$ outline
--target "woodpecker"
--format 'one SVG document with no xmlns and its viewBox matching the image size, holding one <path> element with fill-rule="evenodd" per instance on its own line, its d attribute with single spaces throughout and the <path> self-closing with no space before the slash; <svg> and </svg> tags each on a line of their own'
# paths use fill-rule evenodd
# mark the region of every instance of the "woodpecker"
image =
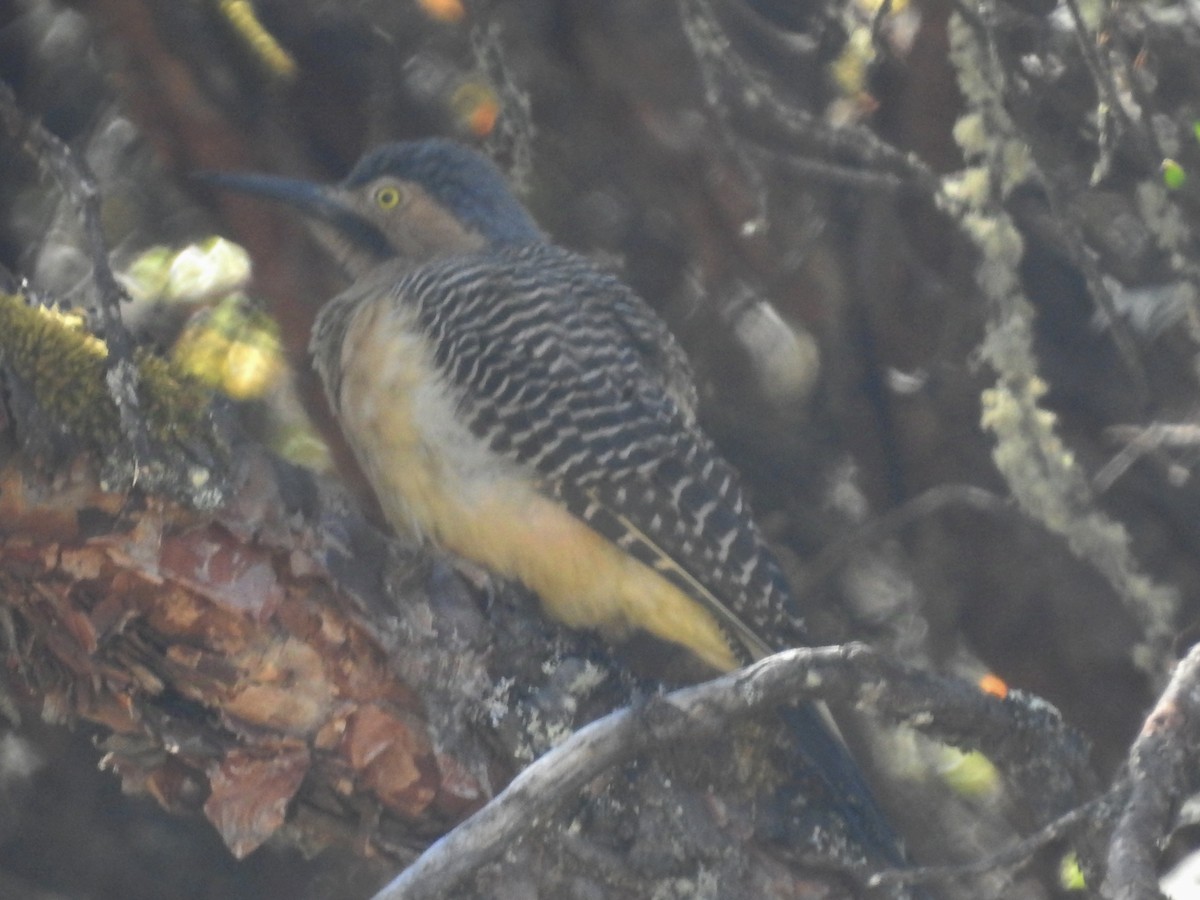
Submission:
<svg viewBox="0 0 1200 900">
<path fill-rule="evenodd" d="M 488 158 L 451 140 L 430 139 L 388 145 L 366 155 L 340 184 L 327 186 L 263 175 L 223 173 L 207 177 L 214 185 L 283 201 L 303 211 L 353 282 L 316 317 L 310 349 L 333 409 L 393 528 L 410 531 L 535 591 L 548 615 L 570 626 L 620 634 L 637 628 L 685 648 L 715 670 L 727 671 L 797 642 L 803 632 L 784 575 L 752 518 L 736 474 L 697 424 L 697 391 L 687 357 L 660 317 L 622 281 L 546 238 Z M 791 711 L 803 748 L 831 790 L 848 802 L 861 842 L 898 861 L 895 840 L 854 763 L 811 706 Z"/>
</svg>

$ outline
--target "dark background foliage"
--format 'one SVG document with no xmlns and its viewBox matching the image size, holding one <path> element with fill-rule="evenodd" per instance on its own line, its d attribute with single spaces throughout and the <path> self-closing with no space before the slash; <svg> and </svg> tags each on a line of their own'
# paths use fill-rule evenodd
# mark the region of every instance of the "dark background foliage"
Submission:
<svg viewBox="0 0 1200 900">
<path fill-rule="evenodd" d="M 0 76 L 14 86 L 22 106 L 85 156 L 103 184 L 106 234 L 118 269 L 151 244 L 180 244 L 220 231 L 248 247 L 255 261 L 255 289 L 277 319 L 304 398 L 322 416 L 303 353 L 314 309 L 337 289 L 339 276 L 285 213 L 214 194 L 188 176 L 198 170 L 249 169 L 335 181 L 364 150 L 387 140 L 446 133 L 486 148 L 506 170 L 554 239 L 617 269 L 671 324 L 697 365 L 707 427 L 746 477 L 758 517 L 785 555 L 818 642 L 868 639 L 933 669 L 973 676 L 988 670 L 1052 703 L 1093 742 L 1096 768 L 1108 778 L 1124 758 L 1170 655 L 1137 665 L 1133 651 L 1152 629 L 1115 579 L 1069 545 L 1070 528 L 954 494 L 882 535 L 855 544 L 856 528 L 940 485 L 975 485 L 1005 497 L 1012 485 L 992 462 L 996 436 L 980 427 L 980 395 L 998 380 L 977 350 L 998 313 L 995 292 L 976 281 L 981 255 L 962 214 L 938 208 L 930 185 L 965 165 L 951 131 L 961 115 L 979 110 L 948 55 L 950 3 L 922 0 L 882 17 L 831 1 L 478 0 L 465 6 L 408 0 L 258 0 L 250 26 L 209 0 L 25 0 L 0 6 Z M 1003 94 L 1009 135 L 986 119 L 981 142 L 997 148 L 1010 139 L 1027 149 L 1037 168 L 993 195 L 1026 242 L 1015 274 L 1033 310 L 1037 372 L 1050 388 L 1042 402 L 1085 477 L 1111 472 L 1080 505 L 1125 524 L 1142 571 L 1182 599 L 1157 633 L 1183 632 L 1194 617 L 1200 566 L 1192 445 L 1148 452 L 1118 470 L 1104 468 L 1124 446 L 1113 427 L 1187 421 L 1196 411 L 1194 257 L 1189 237 L 1167 248 L 1143 185 L 1160 186 L 1163 161 L 1196 171 L 1197 25 L 1183 8 L 1105 9 L 1090 41 L 1075 40 L 1065 6 L 962 4 L 964 18 L 989 38 L 994 70 L 977 73 Z M 95 774 L 89 732 L 30 726 L 6 732 L 0 759 L 0 895 L 27 897 L 348 897 L 349 855 L 299 862 L 297 851 L 270 847 L 235 865 L 205 824 L 157 815 L 147 799 L 119 799 L 115 779 Z M 26 153 L 0 142 L 0 263 L 46 293 L 86 303 L 87 259 L 73 237 L 72 214 Z M 166 349 L 180 316 L 159 310 L 139 320 L 140 335 Z M 937 833 L 903 822 L 916 857 L 943 862 Z M 1170 199 L 1185 228 L 1196 217 L 1195 185 L 1187 182 Z M 839 566 L 821 569 L 829 546 L 848 547 Z"/>
</svg>

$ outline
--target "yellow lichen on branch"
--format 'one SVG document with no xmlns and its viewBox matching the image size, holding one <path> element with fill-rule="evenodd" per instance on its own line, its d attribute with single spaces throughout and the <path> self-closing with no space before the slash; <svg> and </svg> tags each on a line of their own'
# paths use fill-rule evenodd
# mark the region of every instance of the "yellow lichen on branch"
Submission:
<svg viewBox="0 0 1200 900">
<path fill-rule="evenodd" d="M 294 58 L 263 25 L 249 0 L 218 0 L 218 8 L 234 32 L 269 74 L 282 81 L 289 81 L 295 78 L 298 68 Z"/>
<path fill-rule="evenodd" d="M 97 447 L 114 447 L 120 438 L 116 406 L 107 391 L 104 379 L 107 351 L 102 341 L 81 329 L 75 317 L 53 309 L 30 305 L 20 296 L 0 295 L 0 362 L 31 394 L 38 407 L 54 418 L 59 427 Z"/>
<path fill-rule="evenodd" d="M 0 294 L 0 363 L 11 376 L 15 376 L 31 394 L 39 409 L 51 417 L 60 428 L 97 449 L 112 449 L 121 441 L 116 407 L 105 382 L 107 349 L 103 341 L 83 329 L 78 317 L 50 308 L 30 305 L 20 296 Z M 203 423 L 212 395 L 197 383 L 180 375 L 167 362 L 144 351 L 137 358 L 143 393 L 140 399 L 152 437 L 166 442 L 178 433 L 189 432 Z"/>
</svg>

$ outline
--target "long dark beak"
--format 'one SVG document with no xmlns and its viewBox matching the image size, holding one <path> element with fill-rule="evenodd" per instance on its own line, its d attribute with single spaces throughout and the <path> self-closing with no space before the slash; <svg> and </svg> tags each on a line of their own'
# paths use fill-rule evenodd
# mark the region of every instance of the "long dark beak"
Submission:
<svg viewBox="0 0 1200 900">
<path fill-rule="evenodd" d="M 216 188 L 273 200 L 293 207 L 309 218 L 329 226 L 356 249 L 380 260 L 394 256 L 394 251 L 383 233 L 355 212 L 346 201 L 342 189 L 306 181 L 252 173 L 212 172 L 195 173 L 195 178 Z"/>
</svg>

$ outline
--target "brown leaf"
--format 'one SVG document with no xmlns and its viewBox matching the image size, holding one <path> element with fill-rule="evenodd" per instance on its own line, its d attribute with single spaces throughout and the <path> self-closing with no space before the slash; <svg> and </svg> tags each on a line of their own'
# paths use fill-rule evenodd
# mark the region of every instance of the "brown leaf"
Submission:
<svg viewBox="0 0 1200 900">
<path fill-rule="evenodd" d="M 208 772 L 212 793 L 204 805 L 205 815 L 219 831 L 227 845 L 236 857 L 243 858 L 265 842 L 283 824 L 288 804 L 298 789 L 309 769 L 311 761 L 307 747 L 301 742 L 282 742 L 271 747 L 232 751 Z"/>
<path fill-rule="evenodd" d="M 283 596 L 269 554 L 240 543 L 222 527 L 210 526 L 163 539 L 159 556 L 159 567 L 162 574 L 222 606 L 247 612 L 260 622 L 270 616 Z"/>
<path fill-rule="evenodd" d="M 435 798 L 439 782 L 439 774 L 423 723 L 407 721 L 407 717 L 371 704 L 362 706 L 349 717 L 341 748 L 344 756 L 358 773 L 360 783 L 370 789 L 384 805 L 403 815 L 415 817 L 421 814 Z"/>
</svg>

